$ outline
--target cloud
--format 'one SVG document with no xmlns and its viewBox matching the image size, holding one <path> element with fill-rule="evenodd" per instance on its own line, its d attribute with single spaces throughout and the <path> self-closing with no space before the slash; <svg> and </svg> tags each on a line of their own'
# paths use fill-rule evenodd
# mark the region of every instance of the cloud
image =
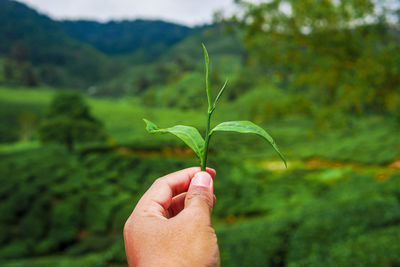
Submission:
<svg viewBox="0 0 400 267">
<path fill-rule="evenodd" d="M 212 15 L 215 10 L 221 9 L 225 11 L 229 11 L 233 10 L 233 0 L 147 0 L 143 1 L 133 0 L 70 0 L 66 1 L 56 0 L 18 0 L 56 19 L 91 19 L 103 21 L 114 19 L 133 19 L 137 18 L 160 19 L 191 25 L 206 23 L 212 21 Z"/>
</svg>

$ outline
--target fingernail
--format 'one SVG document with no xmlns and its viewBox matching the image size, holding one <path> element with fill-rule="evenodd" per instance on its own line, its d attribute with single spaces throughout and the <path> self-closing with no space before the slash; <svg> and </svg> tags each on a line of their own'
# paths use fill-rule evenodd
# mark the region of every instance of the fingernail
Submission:
<svg viewBox="0 0 400 267">
<path fill-rule="evenodd" d="M 195 174 L 195 175 L 191 181 L 191 185 L 201 186 L 206 187 L 211 187 L 212 183 L 212 177 L 206 172 L 199 172 Z"/>
</svg>

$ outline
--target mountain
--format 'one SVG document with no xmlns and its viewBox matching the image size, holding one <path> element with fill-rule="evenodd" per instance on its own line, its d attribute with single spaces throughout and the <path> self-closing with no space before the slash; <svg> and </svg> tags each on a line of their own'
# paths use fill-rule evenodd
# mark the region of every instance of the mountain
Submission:
<svg viewBox="0 0 400 267">
<path fill-rule="evenodd" d="M 106 78 L 109 72 L 107 68 L 109 61 L 106 55 L 89 45 L 71 38 L 63 29 L 59 23 L 19 2 L 7 0 L 0 0 L 0 57 L 7 58 L 4 68 L 8 70 L 6 77 L 9 81 L 16 83 L 26 80 L 29 73 L 30 83 L 25 85 L 35 85 L 38 83 L 45 83 L 54 86 L 83 87 L 87 86 L 96 81 Z"/>
<path fill-rule="evenodd" d="M 135 94 L 141 93 L 148 88 L 169 83 L 174 84 L 181 79 L 181 73 L 195 70 L 201 72 L 203 54 L 200 43 L 204 42 L 213 58 L 213 65 L 221 76 L 231 73 L 237 72 L 243 50 L 237 37 L 224 34 L 221 25 L 206 25 L 194 28 L 158 20 L 111 21 L 106 23 L 82 20 L 74 21 L 56 21 L 17 1 L 0 0 L 0 84 L 29 86 L 46 85 L 53 87 L 64 87 L 85 90 L 91 86 L 98 94 L 118 96 L 128 92 Z"/>
<path fill-rule="evenodd" d="M 161 21 L 150 21 L 142 20 L 101 23 L 92 21 L 56 21 L 19 2 L 8 0 L 0 0 L 0 70 L 3 69 L 4 75 L 0 75 L 0 83 L 30 85 L 46 84 L 57 87 L 75 87 L 83 89 L 114 77 L 128 64 L 153 60 L 163 53 L 170 47 L 194 32 L 196 30 L 185 26 Z"/>
<path fill-rule="evenodd" d="M 101 51 L 109 55 L 128 54 L 136 51 L 141 48 L 160 47 L 166 48 L 180 41 L 189 35 L 193 33 L 194 29 L 184 26 L 157 20 L 154 21 L 150 20 L 118 21 L 111 21 L 107 23 L 103 23 L 92 21 L 81 21 L 62 21 L 61 25 L 67 34 L 75 39 L 89 44 Z"/>
<path fill-rule="evenodd" d="M 46 16 L 42 15 L 25 5 L 15 1 L 5 0 L 0 0 L 0 35 L 1 39 L 0 46 L 0 53 L 3 54 L 9 53 L 15 43 L 29 43 L 29 47 L 25 47 L 29 50 L 29 58 L 37 61 L 39 52 L 36 50 L 41 50 L 40 47 L 50 42 L 50 44 L 55 43 L 59 44 L 64 42 L 68 39 L 66 35 L 62 33 L 61 29 L 57 23 Z"/>
</svg>

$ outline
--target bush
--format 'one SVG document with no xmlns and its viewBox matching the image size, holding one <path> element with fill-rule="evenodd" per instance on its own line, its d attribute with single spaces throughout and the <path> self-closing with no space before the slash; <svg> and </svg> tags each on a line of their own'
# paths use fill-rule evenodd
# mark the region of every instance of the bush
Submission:
<svg viewBox="0 0 400 267">
<path fill-rule="evenodd" d="M 213 214 L 213 218 L 220 245 L 222 264 L 228 266 L 295 266 L 354 265 L 358 263 L 379 262 L 385 266 L 398 264 L 399 249 L 395 239 L 399 234 L 400 210 L 400 175 L 394 173 L 383 181 L 376 181 L 371 174 L 344 169 L 335 171 L 331 169 L 313 170 L 300 168 L 281 172 L 266 171 L 262 166 L 239 158 L 214 155 L 210 160 L 210 165 L 217 167 L 217 177 L 215 181 L 215 192 L 218 199 Z M 80 155 L 70 154 L 56 146 L 0 155 L 0 259 L 30 257 L 60 253 L 86 258 L 93 254 L 87 266 L 104 266 L 108 264 L 125 264 L 122 233 L 124 222 L 143 193 L 155 179 L 167 173 L 198 164 L 193 159 L 152 156 L 142 157 L 134 153 L 122 154 L 118 149 L 81 151 Z M 42 266 L 51 261 L 43 257 Z M 60 256 L 60 261 L 70 262 L 70 260 Z"/>
<path fill-rule="evenodd" d="M 47 115 L 41 124 L 39 130 L 40 140 L 43 142 L 55 142 L 65 145 L 70 152 L 74 150 L 74 144 L 78 142 L 88 141 L 103 140 L 105 139 L 105 134 L 101 123 L 92 116 L 88 107 L 79 93 L 73 92 L 64 92 L 55 96 L 47 112 Z"/>
</svg>

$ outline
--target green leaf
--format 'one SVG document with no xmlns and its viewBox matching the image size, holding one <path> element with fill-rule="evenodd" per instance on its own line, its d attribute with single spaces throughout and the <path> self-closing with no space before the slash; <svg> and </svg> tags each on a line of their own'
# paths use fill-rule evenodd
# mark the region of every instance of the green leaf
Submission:
<svg viewBox="0 0 400 267">
<path fill-rule="evenodd" d="M 214 132 L 217 131 L 231 131 L 241 133 L 251 133 L 256 134 L 262 137 L 268 141 L 272 146 L 278 154 L 283 161 L 286 167 L 287 167 L 286 160 L 273 139 L 266 131 L 257 125 L 249 121 L 231 121 L 229 122 L 225 122 L 221 123 L 211 130 L 210 135 Z"/>
<path fill-rule="evenodd" d="M 228 80 L 226 80 L 223 86 L 219 92 L 215 100 L 213 105 L 213 109 L 215 109 L 217 104 L 218 104 L 219 100 L 223 93 L 227 84 Z"/>
<path fill-rule="evenodd" d="M 209 70 L 209 58 L 207 50 L 204 44 L 202 43 L 203 48 L 204 52 L 204 57 L 206 69 L 206 90 L 208 102 L 208 109 L 211 110 L 211 96 L 210 87 Z"/>
<path fill-rule="evenodd" d="M 155 124 L 150 121 L 143 119 L 146 124 L 146 130 L 150 133 L 155 134 L 159 134 L 170 133 L 176 136 L 186 143 L 195 153 L 201 161 L 204 148 L 204 140 L 196 128 L 188 126 L 178 125 L 168 128 L 163 129 L 159 129 Z"/>
</svg>

